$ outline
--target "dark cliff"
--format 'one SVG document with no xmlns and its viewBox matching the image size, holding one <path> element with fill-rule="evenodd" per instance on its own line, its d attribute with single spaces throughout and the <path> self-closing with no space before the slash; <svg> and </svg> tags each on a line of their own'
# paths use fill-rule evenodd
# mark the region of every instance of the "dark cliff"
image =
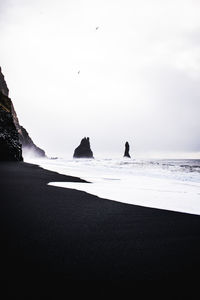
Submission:
<svg viewBox="0 0 200 300">
<path fill-rule="evenodd" d="M 10 99 L 0 92 L 0 160 L 3 161 L 21 161 L 23 160 L 22 155 L 22 146 L 19 139 L 19 135 L 14 123 L 11 110 L 11 101 Z"/>
<path fill-rule="evenodd" d="M 93 153 L 90 147 L 90 144 L 89 137 L 85 138 L 82 139 L 80 145 L 75 149 L 73 157 L 76 158 L 94 158 L 93 155 Z"/>
<path fill-rule="evenodd" d="M 29 135 L 27 131 L 24 127 L 20 125 L 16 112 L 13 105 L 12 106 L 12 112 L 14 123 L 17 129 L 19 135 L 19 139 L 22 145 L 22 153 L 25 154 L 30 154 L 31 156 L 38 157 L 46 157 L 45 151 L 35 145 L 35 144 Z"/>
<path fill-rule="evenodd" d="M 27 149 L 31 151 L 34 156 L 40 157 L 44 157 L 46 156 L 44 151 L 35 145 L 25 129 L 21 126 L 19 122 L 12 102 L 9 96 L 9 90 L 7 86 L 6 82 L 0 68 L 0 160 L 8 160 L 19 161 L 23 160 L 22 155 Z"/>
<path fill-rule="evenodd" d="M 23 150 L 23 154 L 26 151 L 28 151 L 36 157 L 46 157 L 45 151 L 40 148 L 36 146 L 30 137 L 28 133 L 24 127 L 20 126 L 20 130 L 21 134 L 19 135 L 20 139 L 21 144 L 22 142 Z"/>
<path fill-rule="evenodd" d="M 9 91 L 8 86 L 7 88 L 6 80 L 5 82 L 4 76 L 1 71 L 1 66 L 0 69 L 0 90 L 1 94 L 2 94 L 8 97 Z"/>
<path fill-rule="evenodd" d="M 0 160 L 3 161 L 21 161 L 23 160 L 22 155 L 22 147 L 19 139 L 19 135 L 15 125 L 14 122 L 12 114 L 12 102 L 10 98 L 8 97 L 9 91 L 0 67 Z"/>
</svg>

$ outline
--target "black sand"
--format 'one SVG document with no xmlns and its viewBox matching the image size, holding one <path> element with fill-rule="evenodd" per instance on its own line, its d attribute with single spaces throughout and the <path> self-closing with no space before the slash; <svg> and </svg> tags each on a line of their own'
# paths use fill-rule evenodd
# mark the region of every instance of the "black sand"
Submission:
<svg viewBox="0 0 200 300">
<path fill-rule="evenodd" d="M 80 181 L 80 179 L 61 175 L 40 168 L 34 165 L 23 163 L 0 163 L 0 189 L 1 245 L 3 252 L 1 258 L 1 274 L 10 277 L 27 276 L 41 274 L 53 276 L 57 275 L 67 279 L 92 280 L 99 279 L 103 280 L 152 279 L 176 279 L 187 278 L 191 279 L 200 268 L 200 216 L 172 212 L 156 209 L 145 208 L 138 206 L 124 204 L 99 198 L 86 193 L 69 189 L 47 186 L 47 182 L 58 181 Z"/>
</svg>

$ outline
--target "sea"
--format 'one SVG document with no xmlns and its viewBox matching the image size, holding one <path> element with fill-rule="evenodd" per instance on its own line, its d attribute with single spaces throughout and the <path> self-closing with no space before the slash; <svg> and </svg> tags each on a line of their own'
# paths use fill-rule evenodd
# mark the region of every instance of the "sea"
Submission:
<svg viewBox="0 0 200 300">
<path fill-rule="evenodd" d="M 68 158 L 46 159 L 25 159 L 25 161 L 36 164 L 47 170 L 55 171 L 62 174 L 78 177 L 87 181 L 87 183 L 67 182 L 49 182 L 48 185 L 83 191 L 101 198 L 126 203 L 132 205 L 136 205 L 185 213 L 200 215 L 200 159 L 135 159 L 115 157 L 115 158 L 78 159 Z"/>
</svg>

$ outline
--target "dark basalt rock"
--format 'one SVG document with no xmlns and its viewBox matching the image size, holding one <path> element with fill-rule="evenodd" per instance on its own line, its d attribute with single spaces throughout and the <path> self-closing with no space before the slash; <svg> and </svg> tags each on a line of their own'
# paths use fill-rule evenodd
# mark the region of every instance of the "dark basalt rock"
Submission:
<svg viewBox="0 0 200 300">
<path fill-rule="evenodd" d="M 130 147 L 128 142 L 125 143 L 125 148 L 124 157 L 132 158 L 131 157 L 129 153 Z"/>
<path fill-rule="evenodd" d="M 21 161 L 23 160 L 22 153 L 22 147 L 19 138 L 18 132 L 15 126 L 12 114 L 12 102 L 10 98 L 8 96 L 9 91 L 3 75 L 1 72 L 1 67 L 0 70 L 0 161 Z"/>
<path fill-rule="evenodd" d="M 0 92 L 4 95 L 8 97 L 9 91 L 8 87 L 7 86 L 6 82 L 4 78 L 4 75 L 2 74 L 1 67 L 0 68 Z"/>
<path fill-rule="evenodd" d="M 13 105 L 12 106 L 12 111 L 13 119 L 19 135 L 19 139 L 22 145 L 22 153 L 24 154 L 28 154 L 35 157 L 46 157 L 45 151 L 35 145 L 33 141 L 29 135 L 27 131 L 24 127 L 19 124 L 19 121 Z"/>
<path fill-rule="evenodd" d="M 94 158 L 93 155 L 93 153 L 90 147 L 90 144 L 89 137 L 85 138 L 82 139 L 80 145 L 75 149 L 73 157 L 76 158 Z"/>
<path fill-rule="evenodd" d="M 45 151 L 40 148 L 36 146 L 30 137 L 28 133 L 24 127 L 20 126 L 20 132 L 19 137 L 20 141 L 22 144 L 22 148 L 23 152 L 28 151 L 29 151 L 36 157 L 46 157 Z"/>
<path fill-rule="evenodd" d="M 0 102 L 0 161 L 21 161 L 23 160 L 22 155 L 22 147 L 20 142 L 18 133 L 14 124 L 11 112 L 7 111 L 2 107 Z M 0 99 L 1 97 L 3 95 L 0 95 Z"/>
<path fill-rule="evenodd" d="M 5 80 L 0 67 L 0 160 L 3 161 L 9 160 L 14 161 L 23 161 L 22 152 L 28 149 L 32 151 L 35 156 L 43 157 L 45 156 L 45 152 L 34 144 L 32 140 L 29 136 L 26 130 L 20 125 L 12 102 L 9 96 L 9 91 Z"/>
</svg>

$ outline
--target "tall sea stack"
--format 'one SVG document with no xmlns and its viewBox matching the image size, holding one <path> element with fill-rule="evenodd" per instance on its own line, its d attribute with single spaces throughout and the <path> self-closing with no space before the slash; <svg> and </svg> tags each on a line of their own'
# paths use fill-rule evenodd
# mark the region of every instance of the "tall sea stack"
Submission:
<svg viewBox="0 0 200 300">
<path fill-rule="evenodd" d="M 125 143 L 125 148 L 124 157 L 132 158 L 131 157 L 129 153 L 130 147 L 128 142 Z"/>
<path fill-rule="evenodd" d="M 89 137 L 85 138 L 82 139 L 80 145 L 75 149 L 73 157 L 76 158 L 94 158 L 93 155 L 93 153 L 90 147 L 90 144 Z"/>
<path fill-rule="evenodd" d="M 26 150 L 31 151 L 32 155 L 39 157 L 46 157 L 45 152 L 34 144 L 32 140 L 29 136 L 27 132 L 20 124 L 12 102 L 9 96 L 9 90 L 8 88 L 0 67 L 0 160 L 3 161 L 9 160 L 14 161 L 22 161 L 23 159 L 22 155 Z"/>
</svg>

